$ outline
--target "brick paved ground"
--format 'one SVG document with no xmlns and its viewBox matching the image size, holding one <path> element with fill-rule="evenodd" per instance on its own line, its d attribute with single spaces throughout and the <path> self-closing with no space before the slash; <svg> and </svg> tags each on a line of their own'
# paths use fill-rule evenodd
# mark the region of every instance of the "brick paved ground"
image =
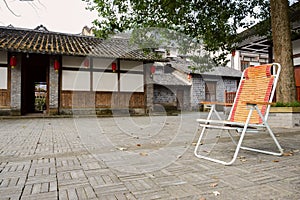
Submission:
<svg viewBox="0 0 300 200">
<path fill-rule="evenodd" d="M 225 166 L 198 159 L 193 155 L 194 143 L 199 133 L 195 120 L 200 114 L 190 113 L 177 116 L 173 116 L 97 118 L 74 118 L 4 119 L 0 120 L 0 199 L 136 199 L 249 199 L 300 199 L 300 129 L 278 129 L 274 130 L 286 153 L 285 157 L 277 157 L 249 152 L 241 151 L 237 160 L 232 166 Z M 209 137 L 213 144 L 204 148 L 203 152 L 210 151 L 213 146 L 212 156 L 229 159 L 233 148 L 227 137 L 214 137 Z M 248 135 L 245 143 L 254 146 L 273 149 L 269 139 L 265 134 Z"/>
</svg>

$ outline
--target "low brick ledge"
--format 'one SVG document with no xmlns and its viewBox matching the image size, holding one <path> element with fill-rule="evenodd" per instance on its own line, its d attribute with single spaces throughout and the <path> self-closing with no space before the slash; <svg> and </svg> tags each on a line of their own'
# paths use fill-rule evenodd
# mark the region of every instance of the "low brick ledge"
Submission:
<svg viewBox="0 0 300 200">
<path fill-rule="evenodd" d="M 300 127 L 300 107 L 271 107 L 269 115 L 268 122 L 271 127 L 280 127 L 289 128 Z"/>
</svg>

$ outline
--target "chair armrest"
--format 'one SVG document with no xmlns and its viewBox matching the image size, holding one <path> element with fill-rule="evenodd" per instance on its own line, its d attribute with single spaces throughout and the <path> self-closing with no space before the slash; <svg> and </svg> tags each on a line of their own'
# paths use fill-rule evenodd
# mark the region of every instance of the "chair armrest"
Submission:
<svg viewBox="0 0 300 200">
<path fill-rule="evenodd" d="M 249 105 L 275 105 L 275 103 L 266 102 L 254 101 L 242 101 L 242 103 Z"/>
<path fill-rule="evenodd" d="M 199 102 L 199 104 L 210 105 L 219 105 L 230 106 L 234 105 L 232 103 L 218 102 L 213 102 L 201 101 L 203 102 Z"/>
</svg>

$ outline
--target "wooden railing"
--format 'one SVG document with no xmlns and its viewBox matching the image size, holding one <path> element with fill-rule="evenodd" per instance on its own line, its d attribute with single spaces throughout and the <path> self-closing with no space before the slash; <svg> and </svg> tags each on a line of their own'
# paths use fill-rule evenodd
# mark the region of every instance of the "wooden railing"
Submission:
<svg viewBox="0 0 300 200">
<path fill-rule="evenodd" d="M 235 95 L 236 97 L 236 92 L 227 92 L 225 89 L 225 96 L 224 94 L 225 99 L 225 103 L 233 103 L 234 101 Z"/>
</svg>

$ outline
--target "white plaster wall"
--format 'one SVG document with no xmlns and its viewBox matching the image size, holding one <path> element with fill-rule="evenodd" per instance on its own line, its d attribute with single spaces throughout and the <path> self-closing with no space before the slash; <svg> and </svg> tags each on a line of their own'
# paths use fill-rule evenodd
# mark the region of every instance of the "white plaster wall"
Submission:
<svg viewBox="0 0 300 200">
<path fill-rule="evenodd" d="M 131 71 L 129 70 L 136 71 L 143 71 L 143 62 L 133 61 L 127 61 L 121 60 L 120 62 L 121 70 L 127 70 Z"/>
<path fill-rule="evenodd" d="M 82 91 L 90 91 L 90 72 L 75 71 L 71 71 L 63 70 L 62 75 L 62 90 Z"/>
<path fill-rule="evenodd" d="M 93 72 L 93 91 L 118 91 L 118 77 L 116 73 L 111 73 L 97 72 Z"/>
<path fill-rule="evenodd" d="M 232 56 L 232 54 L 229 54 L 228 53 L 227 58 L 229 61 L 226 65 L 226 66 L 234 69 L 239 70 L 241 69 L 240 62 L 241 62 L 240 51 L 236 51 L 235 54 L 235 56 Z"/>
<path fill-rule="evenodd" d="M 126 61 L 120 60 L 120 66 L 121 70 L 125 70 L 129 73 L 120 73 L 120 91 L 125 92 L 144 92 L 144 83 L 143 66 L 143 62 L 137 61 Z M 79 71 L 63 70 L 62 75 L 62 90 L 83 91 L 90 91 L 90 73 L 92 72 L 86 71 Z M 118 73 L 111 73 L 100 71 L 93 71 L 92 73 L 93 79 L 92 83 L 93 91 L 118 91 Z M 77 68 L 84 67 L 84 61 L 86 57 L 63 56 L 62 65 L 67 68 Z M 112 62 L 117 62 L 113 59 L 106 59 L 94 58 L 92 62 L 93 62 L 93 69 L 111 69 Z M 130 73 L 134 71 L 136 73 Z M 137 74 L 136 72 L 141 72 Z"/>
<path fill-rule="evenodd" d="M 298 54 L 300 54 L 300 40 L 296 40 L 292 42 L 293 48 L 293 55 Z M 298 65 L 300 65 L 300 58 L 294 58 L 293 61 L 295 66 Z"/>
<path fill-rule="evenodd" d="M 143 62 L 137 61 L 127 61 L 121 60 L 120 63 L 120 69 L 123 70 L 129 71 L 130 72 L 128 73 L 121 73 L 120 76 L 120 91 L 123 92 L 144 92 L 144 75 L 142 74 L 135 74 L 129 73 L 132 71 L 139 72 L 143 72 Z"/>
<path fill-rule="evenodd" d="M 77 68 L 84 67 L 83 62 L 84 64 L 84 60 L 86 59 L 86 57 L 82 57 L 68 56 L 63 56 L 62 59 L 62 63 L 63 67 L 70 67 Z"/>
<path fill-rule="evenodd" d="M 293 54 L 299 54 L 300 52 L 300 39 L 298 40 L 296 40 L 292 42 L 293 48 Z"/>
<path fill-rule="evenodd" d="M 94 58 L 93 61 L 93 68 L 98 69 L 110 69 L 111 71 L 111 64 L 116 61 L 113 59 L 106 59 Z"/>
<path fill-rule="evenodd" d="M 144 76 L 141 74 L 131 74 L 127 73 L 125 74 L 121 74 L 120 81 L 120 91 L 123 92 L 144 92 Z"/>
<path fill-rule="evenodd" d="M 0 89 L 7 89 L 7 82 L 8 72 L 8 68 L 6 67 L 0 67 Z"/>
</svg>

